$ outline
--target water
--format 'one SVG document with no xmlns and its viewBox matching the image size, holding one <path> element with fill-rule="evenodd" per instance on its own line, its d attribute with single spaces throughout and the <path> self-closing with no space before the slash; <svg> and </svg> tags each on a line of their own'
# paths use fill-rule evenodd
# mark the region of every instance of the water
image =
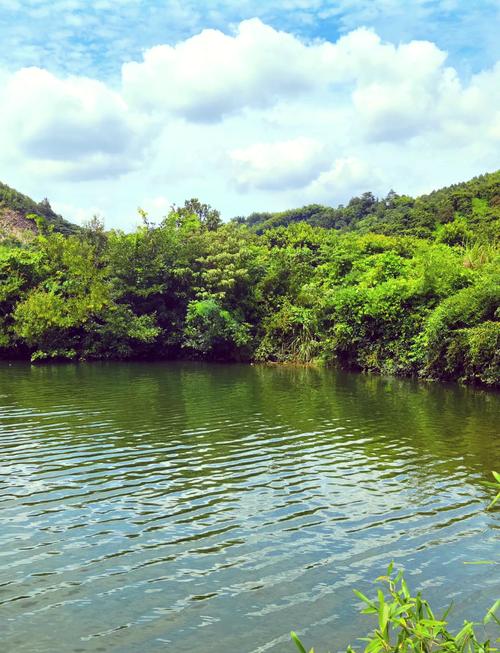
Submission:
<svg viewBox="0 0 500 653">
<path fill-rule="evenodd" d="M 438 607 L 456 601 L 455 621 L 479 617 L 500 594 L 498 567 L 463 564 L 467 561 L 498 559 L 498 515 L 483 510 L 491 494 L 479 484 L 500 468 L 499 394 L 452 386 L 432 385 L 314 369 L 182 364 L 107 364 L 36 367 L 2 364 L 0 368 L 0 627 L 3 652 L 30 653 L 106 652 L 145 653 L 160 651 L 238 653 L 293 651 L 288 634 L 293 627 L 319 651 L 342 649 L 371 626 L 367 617 L 358 617 L 358 603 L 350 587 L 372 593 L 371 582 L 392 559 L 407 570 L 410 586 L 423 589 Z"/>
</svg>

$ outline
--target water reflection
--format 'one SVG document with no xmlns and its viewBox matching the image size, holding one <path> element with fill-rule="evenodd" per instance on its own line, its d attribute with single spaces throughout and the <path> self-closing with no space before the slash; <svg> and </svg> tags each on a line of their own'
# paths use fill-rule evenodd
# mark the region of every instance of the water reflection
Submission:
<svg viewBox="0 0 500 653">
<path fill-rule="evenodd" d="M 318 649 L 341 649 L 361 631 L 350 586 L 365 590 L 392 557 L 411 571 L 411 580 L 442 605 L 451 597 L 479 615 L 500 592 L 490 567 L 465 566 L 464 560 L 493 558 L 497 517 L 483 511 L 487 495 L 481 483 L 500 462 L 498 428 L 499 395 L 471 389 L 341 373 L 321 369 L 180 364 L 98 364 L 92 365 L 33 367 L 22 365 L 0 366 L 0 600 L 7 651 L 159 651 L 280 651 L 289 649 L 288 632 L 293 627 L 313 634 Z"/>
</svg>

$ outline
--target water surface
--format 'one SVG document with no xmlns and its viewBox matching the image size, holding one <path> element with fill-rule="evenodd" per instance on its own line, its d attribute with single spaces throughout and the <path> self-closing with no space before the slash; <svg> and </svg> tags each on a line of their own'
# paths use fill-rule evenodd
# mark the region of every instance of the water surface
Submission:
<svg viewBox="0 0 500 653">
<path fill-rule="evenodd" d="M 288 633 L 294 627 L 319 652 L 341 650 L 370 627 L 366 617 L 358 617 L 352 585 L 369 594 L 372 581 L 392 559 L 407 570 L 409 585 L 423 590 L 438 607 L 455 600 L 454 621 L 479 617 L 500 594 L 500 575 L 495 567 L 463 564 L 468 561 L 498 559 L 498 515 L 483 510 L 490 495 L 481 484 L 500 463 L 499 394 L 454 386 L 432 385 L 314 369 L 184 364 L 107 364 L 34 367 L 22 364 L 0 364 L 0 608 L 2 651 L 19 653 L 120 652 L 246 653 L 292 651 Z"/>
</svg>

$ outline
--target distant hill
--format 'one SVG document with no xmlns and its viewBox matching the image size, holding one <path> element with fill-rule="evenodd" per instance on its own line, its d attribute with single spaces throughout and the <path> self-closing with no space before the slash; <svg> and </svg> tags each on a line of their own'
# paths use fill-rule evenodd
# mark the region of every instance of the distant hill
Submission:
<svg viewBox="0 0 500 653">
<path fill-rule="evenodd" d="M 377 198 L 370 191 L 353 198 L 344 206 L 333 207 L 317 204 L 313 204 L 281 212 L 255 212 L 246 217 L 235 217 L 233 221 L 244 224 L 257 233 L 299 222 L 305 222 L 313 226 L 362 233 L 372 232 L 388 235 L 409 235 L 428 239 L 442 229 L 444 241 L 452 245 L 455 238 L 458 243 L 468 238 L 480 236 L 486 239 L 497 239 L 500 233 L 500 170 L 473 178 L 468 181 L 452 185 L 415 198 L 390 191 L 386 197 Z M 47 199 L 37 203 L 29 197 L 0 182 L 0 238 L 7 236 L 22 237 L 38 231 L 36 216 L 43 219 L 43 225 L 65 235 L 77 233 L 81 228 L 54 212 Z"/>
<path fill-rule="evenodd" d="M 80 228 L 54 212 L 47 199 L 38 203 L 0 181 L 0 236 L 11 236 L 18 237 L 27 232 L 37 233 L 37 221 L 34 216 L 41 218 L 45 227 L 51 227 L 57 232 L 67 235 L 77 232 Z"/>
<path fill-rule="evenodd" d="M 372 232 L 393 235 L 399 234 L 429 237 L 443 225 L 451 223 L 475 234 L 480 232 L 489 237 L 500 234 L 500 170 L 473 178 L 469 181 L 452 185 L 416 198 L 391 192 L 384 198 L 377 198 L 369 191 L 360 196 L 352 198 L 346 206 L 341 205 L 336 208 L 315 204 L 277 213 L 253 213 L 246 217 L 235 218 L 235 222 L 244 223 L 258 233 L 262 233 L 269 229 L 288 225 L 295 222 L 305 222 L 315 226 L 345 231 Z"/>
</svg>

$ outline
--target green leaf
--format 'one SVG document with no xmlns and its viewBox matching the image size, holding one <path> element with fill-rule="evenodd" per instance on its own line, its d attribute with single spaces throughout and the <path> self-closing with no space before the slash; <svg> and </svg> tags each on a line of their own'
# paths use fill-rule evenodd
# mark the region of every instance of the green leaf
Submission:
<svg viewBox="0 0 500 653">
<path fill-rule="evenodd" d="M 379 606 L 382 606 L 385 602 L 385 598 L 383 593 L 382 590 L 379 589 L 377 592 L 378 599 L 379 603 Z"/>
<path fill-rule="evenodd" d="M 381 607 L 381 611 L 379 615 L 379 622 L 380 628 L 384 633 L 386 630 L 387 625 L 389 618 L 389 605 L 385 602 Z"/>
<path fill-rule="evenodd" d="M 355 589 L 353 589 L 354 594 L 361 600 L 372 608 L 376 610 L 376 606 L 374 602 L 366 597 L 366 596 L 359 591 Z"/>
<path fill-rule="evenodd" d="M 301 641 L 297 635 L 293 630 L 290 634 L 292 639 L 296 645 L 300 653 L 307 653 L 307 652 Z"/>
<path fill-rule="evenodd" d="M 494 487 L 495 489 L 500 490 L 500 473 L 496 472 L 497 471 L 492 471 L 492 474 L 495 480 L 495 483 L 487 483 L 490 487 Z M 491 510 L 500 500 L 500 492 L 499 490 L 497 494 L 495 497 L 490 503 L 487 507 L 487 510 Z"/>
<path fill-rule="evenodd" d="M 453 600 L 445 611 L 442 617 L 442 621 L 446 623 L 446 619 L 453 608 L 454 603 Z"/>
<path fill-rule="evenodd" d="M 497 562 L 496 561 L 488 560 L 484 560 L 480 561 L 465 561 L 464 564 L 469 565 L 474 565 L 493 564 L 497 564 Z"/>
<path fill-rule="evenodd" d="M 495 614 L 498 610 L 500 607 L 500 599 L 498 599 L 488 610 L 485 617 L 484 618 L 483 622 L 484 624 L 489 623 L 492 619 L 498 623 L 500 623 Z"/>
<path fill-rule="evenodd" d="M 500 501 L 500 492 L 499 492 L 487 507 L 487 508 L 485 509 L 490 510 Z"/>
<path fill-rule="evenodd" d="M 472 623 L 469 622 L 465 622 L 464 626 L 455 637 L 456 641 L 459 643 L 470 636 L 472 632 Z"/>
</svg>

